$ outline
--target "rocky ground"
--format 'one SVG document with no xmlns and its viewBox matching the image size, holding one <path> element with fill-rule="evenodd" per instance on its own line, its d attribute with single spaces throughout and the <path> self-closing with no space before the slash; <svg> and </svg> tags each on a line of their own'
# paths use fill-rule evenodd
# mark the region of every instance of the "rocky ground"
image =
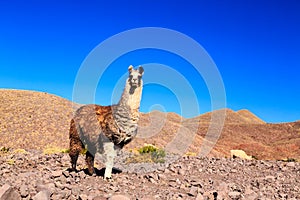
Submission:
<svg viewBox="0 0 300 200">
<path fill-rule="evenodd" d="M 32 199 L 36 200 L 49 199 L 80 199 L 84 200 L 89 199 L 182 199 L 285 199 L 300 199 L 300 163 L 294 162 L 270 161 L 217 158 L 184 157 L 180 158 L 169 155 L 166 159 L 166 163 L 156 164 L 124 164 L 126 154 L 122 153 L 115 164 L 123 171 L 114 170 L 113 179 L 111 182 L 103 180 L 103 165 L 98 161 L 96 162 L 97 174 L 90 176 L 85 173 L 84 156 L 80 157 L 78 165 L 78 172 L 71 172 L 69 169 L 70 164 L 68 154 L 57 154 L 45 155 L 41 153 L 33 151 L 27 154 L 21 153 L 14 154 L 8 153 L 0 156 L 0 199 Z"/>
</svg>

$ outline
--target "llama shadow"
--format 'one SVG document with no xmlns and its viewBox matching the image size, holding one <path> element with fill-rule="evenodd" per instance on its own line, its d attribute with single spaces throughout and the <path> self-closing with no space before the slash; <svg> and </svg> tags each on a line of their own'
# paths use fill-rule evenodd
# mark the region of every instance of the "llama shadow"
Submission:
<svg viewBox="0 0 300 200">
<path fill-rule="evenodd" d="M 105 172 L 105 168 L 100 169 L 100 170 L 96 168 L 94 168 L 94 169 L 96 176 L 99 176 L 104 177 Z M 119 174 L 123 172 L 119 169 L 115 168 L 112 169 L 112 174 Z M 87 175 L 88 173 L 87 169 L 84 169 L 84 171 Z"/>
<path fill-rule="evenodd" d="M 96 168 L 94 168 L 94 172 L 96 172 L 91 176 L 99 176 L 104 177 L 105 172 L 105 168 L 101 168 L 100 170 Z M 112 174 L 118 174 L 122 173 L 122 170 L 121 170 L 117 168 L 113 168 L 112 170 Z M 85 169 L 77 170 L 74 172 L 78 173 L 82 171 L 87 175 L 91 175 L 88 173 L 88 169 L 86 167 Z M 70 168 L 69 167 L 66 171 L 70 172 L 74 171 Z"/>
</svg>

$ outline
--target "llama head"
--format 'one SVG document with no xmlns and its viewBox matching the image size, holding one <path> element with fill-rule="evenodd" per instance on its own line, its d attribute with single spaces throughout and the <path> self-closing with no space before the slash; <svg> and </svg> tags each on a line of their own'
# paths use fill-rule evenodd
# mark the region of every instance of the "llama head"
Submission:
<svg viewBox="0 0 300 200">
<path fill-rule="evenodd" d="M 143 67 L 141 66 L 137 69 L 135 70 L 131 64 L 128 69 L 129 73 L 129 75 L 128 80 L 127 80 L 130 86 L 130 92 L 133 93 L 136 88 L 141 86 L 142 84 L 142 78 L 144 71 Z"/>
</svg>

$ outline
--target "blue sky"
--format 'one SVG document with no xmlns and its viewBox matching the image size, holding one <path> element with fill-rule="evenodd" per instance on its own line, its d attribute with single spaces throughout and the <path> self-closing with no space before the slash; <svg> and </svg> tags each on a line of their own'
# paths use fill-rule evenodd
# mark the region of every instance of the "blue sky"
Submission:
<svg viewBox="0 0 300 200">
<path fill-rule="evenodd" d="M 300 2 L 296 0 L 279 0 L 269 1 L 247 0 L 218 0 L 203 1 L 199 0 L 149 1 L 138 1 L 134 0 L 122 1 L 55 1 L 31 1 L 12 1 L 0 1 L 0 88 L 8 88 L 44 91 L 64 97 L 71 100 L 74 82 L 78 71 L 82 63 L 93 49 L 102 42 L 116 34 L 131 29 L 145 27 L 161 27 L 174 30 L 182 33 L 197 41 L 207 52 L 217 66 L 225 86 L 227 101 L 227 107 L 234 110 L 248 109 L 267 122 L 283 122 L 300 120 L 300 81 L 299 77 L 300 65 Z M 116 83 L 126 71 L 129 63 L 136 65 L 150 63 L 160 63 L 171 67 L 188 80 L 196 94 L 201 113 L 207 112 L 211 110 L 210 94 L 202 78 L 187 61 L 173 54 L 153 49 L 144 49 L 121 56 L 107 68 L 98 86 L 96 96 L 96 103 L 109 105 Z M 185 96 L 185 102 L 180 102 L 177 97 L 184 96 L 184 92 L 177 94 L 169 88 L 158 84 L 145 85 L 141 108 L 144 113 L 154 108 L 183 114 L 179 103 L 189 104 L 189 95 Z M 189 117 L 199 114 L 192 108 L 188 108 L 192 111 L 184 116 Z M 158 67 L 157 76 L 169 77 L 161 72 Z M 146 67 L 145 78 L 147 74 Z"/>
</svg>

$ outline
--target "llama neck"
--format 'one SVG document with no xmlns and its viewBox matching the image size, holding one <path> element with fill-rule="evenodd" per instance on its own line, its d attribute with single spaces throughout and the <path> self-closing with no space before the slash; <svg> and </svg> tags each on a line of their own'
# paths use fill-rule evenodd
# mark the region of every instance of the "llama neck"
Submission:
<svg viewBox="0 0 300 200">
<path fill-rule="evenodd" d="M 142 83 L 141 81 L 141 86 L 136 88 L 132 94 L 131 94 L 130 90 L 130 86 L 128 82 L 126 82 L 126 85 L 120 100 L 118 104 L 118 107 L 122 109 L 119 110 L 127 110 L 131 116 L 129 117 L 133 118 L 137 118 L 138 120 L 139 115 L 139 111 L 141 98 L 142 92 Z"/>
</svg>

